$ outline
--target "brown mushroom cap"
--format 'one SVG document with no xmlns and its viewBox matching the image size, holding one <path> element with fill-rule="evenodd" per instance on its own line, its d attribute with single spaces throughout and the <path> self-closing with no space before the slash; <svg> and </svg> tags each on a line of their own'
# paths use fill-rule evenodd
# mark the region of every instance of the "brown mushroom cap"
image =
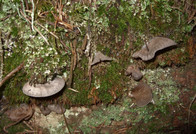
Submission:
<svg viewBox="0 0 196 134">
<path fill-rule="evenodd" d="M 59 77 L 56 77 L 53 81 L 43 84 L 37 84 L 34 86 L 29 84 L 29 82 L 28 82 L 24 85 L 22 91 L 23 89 L 23 93 L 29 96 L 36 97 L 47 97 L 53 95 L 57 93 L 64 87 L 65 83 L 64 79 Z"/>
<path fill-rule="evenodd" d="M 150 87 L 145 83 L 143 82 L 141 82 L 135 87 L 134 88 L 131 92 L 131 97 L 135 98 L 136 101 L 136 105 L 140 107 L 142 107 L 146 105 L 150 102 L 152 101 L 152 91 Z"/>
<path fill-rule="evenodd" d="M 126 71 L 125 70 L 125 75 L 128 75 L 126 76 L 131 75 L 133 79 L 137 81 L 141 79 L 143 76 L 143 75 L 139 69 L 139 68 L 134 65 L 130 65 L 130 67 L 129 65 Z"/>
<path fill-rule="evenodd" d="M 147 48 L 145 44 L 142 48 L 142 49 L 136 52 L 131 56 L 135 58 L 140 58 L 144 61 L 146 61 L 150 60 L 154 58 L 156 52 L 165 48 L 176 45 L 178 44 L 176 43 L 172 40 L 164 37 L 154 37 L 154 38 L 150 40 L 147 46 Z"/>
<path fill-rule="evenodd" d="M 48 107 L 44 107 L 42 104 L 39 108 L 42 114 L 46 116 L 50 114 L 51 112 L 51 111 Z"/>
</svg>

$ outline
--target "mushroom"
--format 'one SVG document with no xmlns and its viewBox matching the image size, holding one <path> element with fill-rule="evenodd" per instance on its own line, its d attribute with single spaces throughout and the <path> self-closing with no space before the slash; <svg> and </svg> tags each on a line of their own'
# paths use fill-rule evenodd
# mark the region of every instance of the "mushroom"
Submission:
<svg viewBox="0 0 196 134">
<path fill-rule="evenodd" d="M 126 71 L 125 70 L 125 75 L 128 75 L 126 76 L 131 75 L 133 79 L 137 81 L 141 79 L 143 76 L 143 75 L 139 69 L 139 68 L 134 65 L 130 65 L 130 67 L 129 65 Z"/>
<path fill-rule="evenodd" d="M 164 37 L 154 37 L 154 38 L 150 40 L 147 44 L 142 47 L 142 49 L 136 52 L 131 56 L 135 58 L 140 58 L 144 61 L 146 61 L 150 60 L 154 58 L 156 52 L 165 48 L 176 45 L 178 44 L 176 43 L 172 40 Z"/>
<path fill-rule="evenodd" d="M 52 111 L 58 113 L 56 114 L 61 114 L 65 112 L 65 108 L 62 106 L 58 104 L 51 104 L 47 106 L 48 109 Z"/>
<path fill-rule="evenodd" d="M 42 104 L 39 108 L 42 114 L 46 116 L 50 114 L 51 112 L 51 111 L 48 107 L 44 107 Z"/>
<path fill-rule="evenodd" d="M 95 54 L 92 64 L 91 62 L 91 66 L 92 66 L 103 61 L 110 61 L 113 59 L 103 54 L 99 51 L 96 53 Z"/>
<path fill-rule="evenodd" d="M 23 93 L 29 96 L 36 97 L 46 97 L 51 96 L 57 93 L 64 87 L 65 83 L 64 79 L 59 77 L 56 77 L 54 80 L 44 84 L 35 84 L 35 86 L 30 85 L 28 81 L 25 85 L 24 84 L 22 91 L 23 89 Z"/>
<path fill-rule="evenodd" d="M 136 87 L 134 87 L 129 95 L 131 97 L 133 97 L 136 101 L 136 105 L 140 107 L 142 107 L 146 105 L 151 102 L 152 102 L 152 91 L 150 87 L 151 86 L 149 86 L 145 83 L 144 82 L 140 82 Z"/>
</svg>

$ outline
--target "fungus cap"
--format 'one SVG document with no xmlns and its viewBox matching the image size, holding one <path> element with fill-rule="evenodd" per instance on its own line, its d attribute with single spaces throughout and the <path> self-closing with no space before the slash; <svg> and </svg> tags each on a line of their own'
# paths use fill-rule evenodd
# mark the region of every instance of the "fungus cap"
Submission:
<svg viewBox="0 0 196 134">
<path fill-rule="evenodd" d="M 131 56 L 135 58 L 140 58 L 144 61 L 146 61 L 150 60 L 154 58 L 156 52 L 165 48 L 176 45 L 178 44 L 172 40 L 168 38 L 162 37 L 155 37 L 149 41 L 147 45 L 148 46 L 144 45 L 142 48 L 142 49 L 136 52 Z"/>
<path fill-rule="evenodd" d="M 131 75 L 133 79 L 137 81 L 141 79 L 143 76 L 143 75 L 138 67 L 134 65 L 130 65 L 130 67 L 129 65 L 126 71 L 125 70 L 125 75 L 128 75 L 126 76 Z"/>
<path fill-rule="evenodd" d="M 93 60 L 91 64 L 91 66 L 92 66 L 98 63 L 105 61 L 110 61 L 113 59 L 103 54 L 99 51 L 97 53 L 96 52 Z"/>
<path fill-rule="evenodd" d="M 145 83 L 143 82 L 141 82 L 135 87 L 134 88 L 131 92 L 131 97 L 135 98 L 136 102 L 136 105 L 140 107 L 142 107 L 146 105 L 150 102 L 152 101 L 152 91 L 150 87 L 151 86 L 149 86 Z"/>
<path fill-rule="evenodd" d="M 23 89 L 23 93 L 29 96 L 34 97 L 46 97 L 51 96 L 57 93 L 64 87 L 65 83 L 64 79 L 59 77 L 56 77 L 55 79 L 47 83 L 43 84 L 37 84 L 34 86 L 29 84 L 29 82 L 28 82 L 24 85 L 22 91 Z"/>
</svg>

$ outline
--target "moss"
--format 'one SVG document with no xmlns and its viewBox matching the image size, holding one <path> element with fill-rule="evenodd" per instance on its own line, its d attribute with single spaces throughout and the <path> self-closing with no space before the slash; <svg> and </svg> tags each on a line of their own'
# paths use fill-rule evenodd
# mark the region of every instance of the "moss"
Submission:
<svg viewBox="0 0 196 134">
<path fill-rule="evenodd" d="M 98 97 L 101 101 L 101 102 L 108 103 L 112 102 L 113 99 L 115 99 L 114 96 L 115 94 L 117 98 L 118 97 L 122 94 L 123 84 L 124 83 L 123 79 L 123 75 L 121 74 L 122 70 L 122 66 L 115 62 L 111 62 L 110 65 L 100 68 L 101 69 L 95 68 L 99 70 L 94 70 L 94 77 L 93 82 L 95 83 L 96 81 L 98 85 L 93 84 L 95 85 L 93 86 L 99 86 L 98 90 L 96 90 Z"/>
<path fill-rule="evenodd" d="M 25 70 L 21 70 L 15 74 L 14 77 L 12 77 L 5 83 L 3 93 L 9 101 L 11 104 L 24 103 L 29 101 L 29 97 L 23 94 L 22 89 L 23 85 L 24 85 L 28 78 L 28 75 L 23 71 Z M 7 57 L 4 66 L 5 71 L 4 73 L 4 77 L 14 69 L 21 63 L 22 63 L 25 57 L 24 57 L 22 53 L 21 54 L 19 49 L 18 51 L 19 48 L 15 48 L 14 50 L 13 48 L 13 53 L 11 57 Z"/>
<path fill-rule="evenodd" d="M 87 75 L 88 73 L 88 59 L 86 57 L 82 57 L 82 59 L 79 65 L 78 64 L 75 70 L 74 69 L 73 84 L 73 88 L 77 90 L 78 91 L 80 92 L 76 93 L 70 90 L 66 89 L 64 94 L 65 94 L 68 99 L 69 100 L 71 105 L 86 105 L 90 104 L 90 100 L 88 99 L 89 89 L 88 91 L 89 80 Z"/>
<path fill-rule="evenodd" d="M 14 104 L 27 103 L 29 102 L 30 97 L 26 96 L 22 91 L 22 88 L 25 83 L 25 81 L 23 81 L 26 75 L 27 74 L 21 73 L 20 72 L 16 74 L 15 77 L 11 78 L 5 85 L 5 89 L 3 93 L 9 101 L 10 104 Z"/>
</svg>

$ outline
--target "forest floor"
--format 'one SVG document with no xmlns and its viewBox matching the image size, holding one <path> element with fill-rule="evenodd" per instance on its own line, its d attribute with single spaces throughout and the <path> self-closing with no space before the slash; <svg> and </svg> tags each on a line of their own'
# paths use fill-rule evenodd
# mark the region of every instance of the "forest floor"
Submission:
<svg viewBox="0 0 196 134">
<path fill-rule="evenodd" d="M 64 117 L 62 114 L 50 113 L 49 115 L 45 116 L 40 113 L 39 109 L 35 108 L 35 112 L 36 111 L 30 121 L 26 122 L 31 126 L 28 126 L 21 122 L 7 129 L 10 134 L 19 133 L 37 133 L 41 134 L 48 133 L 68 133 L 67 128 L 64 122 L 66 121 L 71 132 L 72 133 L 98 133 L 96 134 L 103 133 L 101 134 L 110 133 L 114 134 L 133 133 L 137 133 L 141 134 L 145 133 L 155 133 L 188 134 L 196 133 L 196 103 L 195 99 L 196 91 L 196 55 L 187 65 L 179 67 L 171 67 L 171 75 L 174 81 L 178 84 L 178 88 L 180 89 L 179 101 L 175 105 L 171 105 L 168 107 L 168 111 L 165 116 L 157 112 L 155 116 L 159 118 L 158 120 L 152 120 L 146 123 L 142 120 L 133 125 L 132 121 L 127 121 L 119 119 L 115 116 L 119 114 L 119 113 L 114 114 L 115 117 L 113 117 L 106 112 L 110 111 L 113 107 L 114 109 L 119 110 L 122 103 L 122 98 L 114 103 L 108 106 L 101 104 L 96 105 L 89 107 L 81 106 L 83 107 L 73 107 L 65 112 Z M 0 102 L 0 134 L 4 134 L 3 127 L 11 123 L 11 122 L 4 113 L 5 101 L 2 99 Z M 90 122 L 91 117 L 94 118 L 93 116 L 98 116 L 99 113 L 101 117 L 102 115 L 103 122 L 97 126 L 91 125 Z M 87 123 L 84 125 L 89 127 L 88 128 L 82 129 L 81 123 Z M 110 121 L 108 122 L 103 115 L 110 117 Z M 124 114 L 131 114 L 128 112 L 124 112 Z M 53 129 L 56 127 L 58 129 Z M 83 120 L 87 120 L 86 122 Z"/>
</svg>

